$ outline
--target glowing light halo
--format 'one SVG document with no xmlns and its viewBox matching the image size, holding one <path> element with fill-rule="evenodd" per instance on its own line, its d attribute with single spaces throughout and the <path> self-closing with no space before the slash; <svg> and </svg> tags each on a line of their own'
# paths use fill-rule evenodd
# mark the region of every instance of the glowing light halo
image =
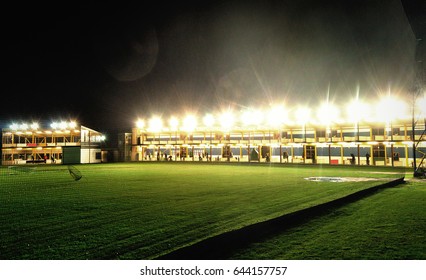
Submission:
<svg viewBox="0 0 426 280">
<path fill-rule="evenodd" d="M 262 123 L 264 118 L 264 114 L 261 110 L 257 110 L 247 109 L 242 112 L 240 119 L 241 123 L 245 125 L 246 126 L 258 126 Z"/>
<path fill-rule="evenodd" d="M 219 117 L 219 121 L 222 129 L 226 130 L 230 130 L 233 126 L 235 122 L 235 119 L 233 113 L 230 111 L 224 111 Z"/>
<path fill-rule="evenodd" d="M 209 113 L 207 114 L 203 117 L 203 122 L 206 127 L 211 128 L 212 128 L 215 122 L 215 119 L 213 115 Z"/>
<path fill-rule="evenodd" d="M 35 122 L 33 122 L 30 126 L 32 130 L 37 130 L 39 128 L 39 124 Z"/>
<path fill-rule="evenodd" d="M 152 123 L 147 125 L 140 119 L 135 123 L 138 128 L 145 128 L 149 131 L 155 132 L 161 129 L 181 130 L 189 132 L 199 129 L 203 130 L 222 129 L 226 131 L 232 130 L 237 126 L 243 129 L 257 129 L 276 128 L 284 125 L 288 126 L 301 125 L 322 125 L 331 126 L 334 124 L 351 124 L 365 122 L 389 122 L 398 119 L 405 120 L 409 120 L 410 116 L 407 112 L 407 104 L 400 100 L 387 94 L 384 98 L 369 102 L 377 106 L 373 106 L 357 98 L 352 100 L 345 106 L 341 107 L 331 103 L 321 103 L 317 108 L 304 106 L 294 106 L 292 109 L 284 106 L 275 106 L 268 109 L 256 108 L 247 108 L 240 111 L 236 114 L 230 110 L 219 113 L 214 113 L 208 112 L 201 116 L 190 114 L 180 119 L 174 116 L 169 119 L 168 128 L 163 128 L 162 122 L 158 121 L 156 126 Z M 424 98 L 417 100 L 417 112 L 424 111 L 425 103 Z"/>
<path fill-rule="evenodd" d="M 19 132 L 25 131 L 28 133 L 32 131 L 37 133 L 41 133 L 40 129 L 41 129 L 42 126 L 37 121 L 33 121 L 31 122 L 12 122 L 11 126 L 10 124 L 8 129 Z M 52 121 L 49 126 L 52 130 L 57 131 L 69 132 L 74 129 L 74 132 L 79 132 L 78 128 L 77 123 L 76 121 Z M 46 128 L 45 126 L 44 128 L 45 132 L 50 130 L 45 130 Z"/>
<path fill-rule="evenodd" d="M 369 120 L 371 115 L 371 110 L 370 106 L 366 103 L 358 99 L 353 99 L 346 107 L 346 120 L 349 122 L 354 123 L 358 123 L 361 121 L 365 120 Z"/>
<path fill-rule="evenodd" d="M 377 103 L 375 109 L 375 117 L 376 121 L 381 122 L 391 122 L 396 120 L 405 118 L 407 114 L 407 103 L 403 102 L 398 98 L 389 94 L 380 99 Z"/>
<path fill-rule="evenodd" d="M 136 122 L 136 127 L 139 129 L 141 129 L 145 128 L 145 121 L 142 119 L 138 119 Z"/>
<path fill-rule="evenodd" d="M 148 124 L 148 130 L 152 132 L 159 132 L 161 131 L 163 126 L 163 122 L 161 118 L 158 116 L 154 116 L 150 118 Z"/>
<path fill-rule="evenodd" d="M 426 118 L 426 93 L 424 96 L 418 99 L 416 103 L 416 107 L 415 109 L 418 113 L 419 116 L 423 118 Z"/>
<path fill-rule="evenodd" d="M 179 121 L 177 117 L 173 116 L 171 118 L 170 116 L 169 123 L 170 129 L 175 130 L 177 130 L 179 125 Z"/>
<path fill-rule="evenodd" d="M 343 121 L 340 118 L 340 111 L 337 106 L 331 103 L 327 102 L 320 104 L 320 106 L 316 112 L 317 112 L 316 117 L 317 117 L 316 121 L 320 124 L 329 126 L 332 123 L 339 123 Z"/>
<path fill-rule="evenodd" d="M 271 107 L 267 115 L 267 124 L 273 127 L 277 127 L 283 124 L 284 123 L 288 122 L 288 114 L 287 112 L 282 105 L 276 105 L 272 107 Z"/>
<path fill-rule="evenodd" d="M 307 107 L 298 107 L 295 112 L 296 122 L 297 123 L 303 125 L 307 124 L 310 119 L 311 110 Z"/>
<path fill-rule="evenodd" d="M 192 114 L 189 114 L 184 118 L 183 123 L 182 130 L 189 132 L 191 132 L 195 130 L 197 126 L 197 120 L 196 116 Z"/>
</svg>

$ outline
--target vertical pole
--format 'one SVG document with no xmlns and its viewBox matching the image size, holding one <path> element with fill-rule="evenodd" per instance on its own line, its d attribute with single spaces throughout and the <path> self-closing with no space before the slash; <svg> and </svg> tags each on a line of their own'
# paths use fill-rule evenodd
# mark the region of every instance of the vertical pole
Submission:
<svg viewBox="0 0 426 280">
<path fill-rule="evenodd" d="M 409 166 L 409 160 L 408 155 L 409 157 L 408 152 L 409 152 L 408 145 L 405 145 L 405 166 Z"/>
<path fill-rule="evenodd" d="M 358 165 L 360 165 L 360 144 L 357 144 L 357 149 L 358 161 Z"/>
<path fill-rule="evenodd" d="M 303 146 L 303 162 L 305 165 L 306 157 L 306 148 L 307 144 L 306 146 L 306 141 L 305 139 L 305 144 Z"/>
<path fill-rule="evenodd" d="M 412 139 L 413 145 L 412 143 L 413 157 L 413 173 L 416 178 L 416 172 L 417 168 L 416 163 L 416 150 L 415 127 L 416 127 L 415 122 L 415 96 L 413 96 L 413 100 L 412 117 Z"/>
<path fill-rule="evenodd" d="M 145 156 L 146 152 L 144 147 L 139 147 L 141 148 L 141 152 L 139 158 L 138 156 L 139 161 L 143 161 L 145 160 Z"/>
<path fill-rule="evenodd" d="M 387 147 L 384 145 L 383 144 L 384 150 L 384 154 L 385 156 L 384 161 L 384 165 L 387 166 L 388 155 L 387 152 Z M 379 144 L 379 148 L 380 150 L 380 146 Z M 379 153 L 380 155 L 380 152 Z"/>
<path fill-rule="evenodd" d="M 261 162 L 262 152 L 262 146 L 258 145 L 258 162 Z"/>
<path fill-rule="evenodd" d="M 91 163 L 91 159 L 90 161 L 91 155 L 91 133 L 89 129 L 89 158 L 88 156 L 89 160 L 88 159 L 89 163 Z"/>
<path fill-rule="evenodd" d="M 251 131 L 249 128 L 248 133 L 248 145 L 247 149 L 248 153 L 248 161 L 250 164 L 251 158 L 250 147 L 251 135 Z"/>
</svg>

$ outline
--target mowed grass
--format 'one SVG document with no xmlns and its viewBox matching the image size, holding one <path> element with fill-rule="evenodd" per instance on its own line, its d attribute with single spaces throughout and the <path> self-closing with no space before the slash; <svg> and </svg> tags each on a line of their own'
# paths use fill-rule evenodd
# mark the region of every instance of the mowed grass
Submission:
<svg viewBox="0 0 426 280">
<path fill-rule="evenodd" d="M 295 259 L 299 260 L 318 259 L 347 259 L 388 260 L 426 260 L 426 190 L 424 182 L 409 181 L 402 186 L 383 190 L 371 196 L 345 206 L 300 226 L 282 232 L 273 237 L 263 240 L 235 253 L 233 259 Z"/>
<path fill-rule="evenodd" d="M 74 181 L 64 166 L 41 165 L 32 170 L 11 173 L 7 167 L 0 168 L 0 259 L 150 259 L 215 235 L 341 197 L 401 175 L 389 173 L 402 170 L 394 169 L 289 165 L 290 166 L 212 164 L 163 162 L 165 163 L 132 163 L 85 165 L 76 165 L 83 175 L 82 180 Z M 381 177 L 384 181 L 352 182 L 312 182 L 303 179 L 310 176 L 337 176 Z"/>
</svg>

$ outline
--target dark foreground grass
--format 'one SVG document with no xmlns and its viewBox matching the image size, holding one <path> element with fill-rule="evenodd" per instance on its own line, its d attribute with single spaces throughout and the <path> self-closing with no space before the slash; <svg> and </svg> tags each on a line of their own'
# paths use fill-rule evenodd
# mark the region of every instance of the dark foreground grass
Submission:
<svg viewBox="0 0 426 280">
<path fill-rule="evenodd" d="M 41 165 L 33 169 L 13 171 L 4 167 L 0 168 L 0 259 L 150 259 L 215 235 L 335 199 L 401 175 L 386 173 L 370 173 L 370 171 L 395 171 L 396 169 L 376 169 L 347 167 L 273 166 L 176 163 L 119 164 L 77 165 L 83 176 L 79 181 L 74 181 L 66 167 Z M 332 183 L 328 182 L 310 182 L 302 179 L 311 176 L 356 176 L 382 178 L 382 181 Z"/>
<path fill-rule="evenodd" d="M 317 218 L 303 225 L 284 231 L 276 236 L 252 245 L 236 253 L 232 258 L 237 259 L 295 259 L 299 260 L 318 259 L 357 259 L 380 260 L 426 260 L 426 188 L 424 182 L 410 181 L 400 187 L 385 189 L 374 195 L 341 208 L 325 216 Z"/>
</svg>

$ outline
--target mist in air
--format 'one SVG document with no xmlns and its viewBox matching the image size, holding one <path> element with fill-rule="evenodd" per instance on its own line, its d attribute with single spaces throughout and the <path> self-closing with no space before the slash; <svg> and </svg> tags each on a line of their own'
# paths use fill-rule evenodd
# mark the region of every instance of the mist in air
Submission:
<svg viewBox="0 0 426 280">
<path fill-rule="evenodd" d="M 111 33 L 100 34 L 95 41 L 100 62 L 108 73 L 119 83 L 120 96 L 114 96 L 113 101 L 118 98 L 135 112 L 160 113 L 195 111 L 214 111 L 224 107 L 252 106 L 266 106 L 274 102 L 314 104 L 327 96 L 339 103 L 355 96 L 358 88 L 361 99 L 375 98 L 379 93 L 391 91 L 397 94 L 406 94 L 414 78 L 414 67 L 415 39 L 400 2 L 395 0 L 383 4 L 379 1 L 344 1 L 345 6 L 339 1 L 295 1 L 269 1 L 258 3 L 221 3 L 200 9 L 188 9 L 186 13 L 174 15 L 154 28 L 148 27 L 142 19 L 140 29 L 136 20 L 129 20 L 117 27 L 119 32 L 124 32 L 119 41 L 105 40 Z"/>
</svg>

